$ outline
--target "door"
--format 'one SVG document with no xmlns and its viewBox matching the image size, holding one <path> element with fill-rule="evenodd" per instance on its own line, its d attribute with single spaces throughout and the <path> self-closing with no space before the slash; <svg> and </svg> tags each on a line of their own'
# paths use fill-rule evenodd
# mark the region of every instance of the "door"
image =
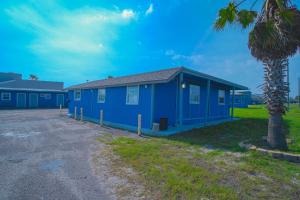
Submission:
<svg viewBox="0 0 300 200">
<path fill-rule="evenodd" d="M 24 93 L 17 93 L 17 106 L 16 104 L 17 108 L 26 108 L 26 94 Z"/>
<path fill-rule="evenodd" d="M 29 96 L 29 107 L 32 108 L 37 108 L 38 106 L 38 94 L 34 93 L 30 93 Z"/>
<path fill-rule="evenodd" d="M 58 94 L 56 95 L 57 99 L 56 97 L 57 102 L 56 100 L 56 106 L 58 106 L 58 108 L 61 104 L 63 108 L 64 106 L 64 94 Z"/>
</svg>

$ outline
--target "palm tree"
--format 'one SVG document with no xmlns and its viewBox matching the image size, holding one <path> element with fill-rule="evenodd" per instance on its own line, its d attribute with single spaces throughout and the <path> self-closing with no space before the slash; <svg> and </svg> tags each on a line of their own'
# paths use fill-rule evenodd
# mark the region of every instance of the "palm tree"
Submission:
<svg viewBox="0 0 300 200">
<path fill-rule="evenodd" d="M 34 75 L 35 74 L 30 74 L 29 77 L 30 80 L 38 80 L 38 76 Z"/>
<path fill-rule="evenodd" d="M 254 24 L 253 28 L 249 34 L 248 46 L 253 56 L 263 63 L 264 67 L 264 82 L 263 86 L 265 103 L 269 113 L 268 132 L 267 141 L 272 148 L 281 149 L 287 149 L 287 145 L 283 129 L 283 121 L 282 117 L 285 113 L 287 109 L 284 103 L 287 103 L 287 96 L 289 89 L 289 84 L 286 78 L 288 63 L 288 58 L 296 54 L 300 47 L 300 11 L 294 6 L 292 4 L 290 0 L 264 0 L 262 10 L 258 12 L 252 10 L 253 6 L 259 0 L 254 0 L 250 9 L 241 9 L 241 5 L 247 1 L 245 0 L 240 0 L 240 2 L 234 1 L 230 2 L 227 7 L 220 10 L 219 12 L 219 16 L 215 23 L 215 28 L 218 30 L 223 29 L 227 23 L 231 24 L 236 23 L 240 24 L 243 28 L 247 28 L 249 25 Z"/>
</svg>

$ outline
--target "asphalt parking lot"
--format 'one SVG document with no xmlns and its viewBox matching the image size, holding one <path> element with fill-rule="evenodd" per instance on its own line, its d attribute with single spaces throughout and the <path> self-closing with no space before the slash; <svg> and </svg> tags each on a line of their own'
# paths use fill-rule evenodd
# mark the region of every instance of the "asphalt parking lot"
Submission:
<svg viewBox="0 0 300 200">
<path fill-rule="evenodd" d="M 102 183 L 93 172 L 90 162 L 91 157 L 90 155 L 97 144 L 96 138 L 101 134 L 101 130 L 95 126 L 84 125 L 80 122 L 68 118 L 60 115 L 58 110 L 0 110 L 0 199 L 28 199 L 32 200 L 37 199 L 110 199 Z"/>
</svg>

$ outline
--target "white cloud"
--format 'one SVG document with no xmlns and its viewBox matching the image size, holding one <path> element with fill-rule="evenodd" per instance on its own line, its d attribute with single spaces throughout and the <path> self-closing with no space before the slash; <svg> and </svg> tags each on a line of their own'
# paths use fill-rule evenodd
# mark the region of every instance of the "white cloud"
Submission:
<svg viewBox="0 0 300 200">
<path fill-rule="evenodd" d="M 171 49 L 167 49 L 169 50 L 166 50 L 165 55 L 167 56 L 171 56 L 175 54 L 175 51 Z"/>
<path fill-rule="evenodd" d="M 170 57 L 173 61 L 177 61 L 181 62 L 179 61 L 188 62 L 190 64 L 195 65 L 199 64 L 203 60 L 203 56 L 202 54 L 198 54 L 186 55 L 176 53 L 174 50 L 170 49 L 165 52 L 165 55 Z"/>
<path fill-rule="evenodd" d="M 122 17 L 126 19 L 130 19 L 134 17 L 135 15 L 134 11 L 130 9 L 124 9 L 122 12 Z"/>
<path fill-rule="evenodd" d="M 154 10 L 153 9 L 153 4 L 151 3 L 145 13 L 146 16 L 152 14 Z"/>
<path fill-rule="evenodd" d="M 123 26 L 129 24 L 135 15 L 134 11 L 130 9 L 126 9 L 121 11 L 116 9 L 110 10 L 87 7 L 83 7 L 78 9 L 72 10 L 67 9 L 56 3 L 50 6 L 44 6 L 33 3 L 34 4 L 16 6 L 6 9 L 6 13 L 10 18 L 11 22 L 25 32 L 33 35 L 33 39 L 28 46 L 29 50 L 36 55 L 37 60 L 41 66 L 49 73 L 55 73 L 51 76 L 64 76 L 64 80 L 73 80 L 77 78 L 79 82 L 89 77 L 90 80 L 96 77 L 97 73 L 108 71 L 110 64 L 109 55 L 113 54 L 112 44 L 119 36 L 119 29 Z"/>
</svg>

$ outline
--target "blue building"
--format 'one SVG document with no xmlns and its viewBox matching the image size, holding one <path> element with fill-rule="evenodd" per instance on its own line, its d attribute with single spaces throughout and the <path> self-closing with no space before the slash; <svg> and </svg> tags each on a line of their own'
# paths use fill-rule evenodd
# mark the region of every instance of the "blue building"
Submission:
<svg viewBox="0 0 300 200">
<path fill-rule="evenodd" d="M 78 118 L 82 116 L 84 120 L 88 120 L 96 122 L 102 121 L 107 125 L 137 131 L 138 121 L 138 115 L 141 115 L 141 124 L 142 132 L 150 134 L 152 133 L 157 134 L 166 135 L 208 124 L 231 120 L 230 109 L 233 108 L 230 98 L 230 91 L 241 90 L 248 89 L 246 87 L 221 79 L 205 74 L 182 67 L 168 69 L 146 73 L 121 77 L 111 78 L 89 82 L 69 87 L 68 90 L 70 103 L 69 104 L 69 113 Z M 161 124 L 163 120 L 167 125 L 168 131 L 153 131 L 154 125 Z"/>
<path fill-rule="evenodd" d="M 14 73 L 0 73 L 0 109 L 13 109 L 20 108 L 18 109 L 33 108 L 59 108 L 61 104 L 63 107 L 67 106 L 67 92 L 63 90 L 63 82 L 56 82 L 33 80 L 22 80 L 22 75 Z"/>
<path fill-rule="evenodd" d="M 234 107 L 239 108 L 248 108 L 248 105 L 251 104 L 252 104 L 251 96 L 251 92 L 249 91 L 239 91 L 235 93 L 233 97 L 233 95 L 231 95 L 231 99 L 232 97 L 234 102 Z"/>
</svg>

